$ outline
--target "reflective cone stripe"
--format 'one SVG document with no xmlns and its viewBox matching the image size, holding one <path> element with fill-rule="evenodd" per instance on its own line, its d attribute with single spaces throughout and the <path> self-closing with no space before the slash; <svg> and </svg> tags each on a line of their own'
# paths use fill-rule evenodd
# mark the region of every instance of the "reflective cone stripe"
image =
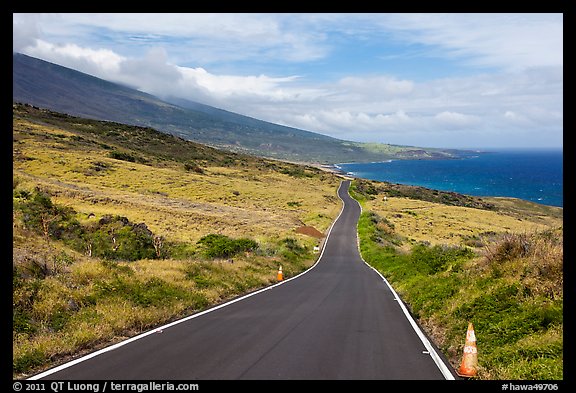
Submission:
<svg viewBox="0 0 576 393">
<path fill-rule="evenodd" d="M 472 377 L 476 375 L 478 365 L 477 354 L 476 339 L 474 329 L 472 323 L 469 323 L 466 336 L 466 340 L 463 352 L 463 356 L 461 364 L 458 370 L 457 369 L 457 374 L 462 377 Z"/>
<path fill-rule="evenodd" d="M 277 279 L 278 281 L 282 281 L 283 279 L 282 267 L 280 264 L 279 269 L 277 275 Z"/>
</svg>

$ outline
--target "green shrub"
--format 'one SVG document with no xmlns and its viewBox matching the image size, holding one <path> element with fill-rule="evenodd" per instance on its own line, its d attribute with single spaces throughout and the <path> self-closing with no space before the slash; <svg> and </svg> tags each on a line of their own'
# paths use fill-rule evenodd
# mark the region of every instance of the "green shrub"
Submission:
<svg viewBox="0 0 576 393">
<path fill-rule="evenodd" d="M 355 179 L 352 183 L 350 189 L 350 193 L 352 197 L 356 199 L 361 203 L 367 200 L 373 200 L 378 193 L 378 189 L 377 189 L 372 181 L 361 179 Z"/>
<path fill-rule="evenodd" d="M 358 227 L 359 231 L 370 231 L 370 240 L 375 243 L 381 246 L 400 246 L 403 241 L 402 237 L 395 233 L 394 228 L 394 224 L 385 218 L 380 217 L 379 215 L 373 212 L 367 212 L 362 214 Z"/>
<path fill-rule="evenodd" d="M 13 371 L 18 373 L 27 371 L 35 367 L 45 364 L 46 360 L 46 355 L 42 350 L 38 349 L 32 349 L 17 358 L 13 359 Z"/>
<path fill-rule="evenodd" d="M 14 205 L 22 212 L 22 220 L 26 228 L 44 236 L 56 239 L 62 238 L 62 234 L 70 228 L 78 229 L 79 225 L 78 221 L 74 218 L 75 212 L 72 208 L 53 204 L 49 195 L 37 188 L 33 193 L 23 192 L 18 192 L 18 199 Z"/>
<path fill-rule="evenodd" d="M 169 284 L 158 278 L 152 278 L 144 282 L 137 282 L 125 286 L 128 297 L 131 301 L 140 306 L 148 307 L 149 306 L 160 306 L 177 299 L 182 299 L 186 298 L 187 294 L 183 289 Z"/>
<path fill-rule="evenodd" d="M 108 281 L 100 281 L 96 283 L 97 293 L 98 298 L 107 297 L 118 298 L 131 301 L 134 305 L 145 307 L 155 307 L 164 306 L 178 299 L 188 299 L 189 293 L 183 289 L 174 285 L 170 284 L 163 280 L 155 277 L 144 281 L 139 281 L 121 274 L 116 274 L 112 280 Z"/>
<path fill-rule="evenodd" d="M 293 238 L 286 238 L 280 241 L 280 249 L 279 253 L 282 257 L 291 262 L 295 262 L 306 257 L 309 252 L 306 248 L 298 244 L 297 240 Z"/>
<path fill-rule="evenodd" d="M 114 159 L 131 162 L 136 162 L 136 157 L 133 156 L 128 153 L 115 150 L 109 152 L 109 157 Z"/>
<path fill-rule="evenodd" d="M 437 245 L 432 247 L 426 245 L 420 244 L 413 247 L 410 259 L 423 274 L 434 274 L 455 266 L 460 262 L 467 260 L 474 256 L 473 251 L 466 247 L 454 247 Z"/>
<path fill-rule="evenodd" d="M 256 250 L 258 248 L 258 244 L 253 240 L 245 238 L 237 239 L 232 239 L 227 236 L 218 234 L 210 234 L 203 237 L 197 242 L 203 249 L 204 255 L 209 258 L 230 258 L 241 252 L 252 251 Z"/>
<path fill-rule="evenodd" d="M 295 166 L 287 168 L 283 168 L 279 170 L 279 173 L 285 174 L 295 178 L 300 178 L 313 177 L 313 175 L 305 171 L 302 167 L 298 166 Z"/>
<path fill-rule="evenodd" d="M 23 333 L 32 334 L 37 331 L 37 327 L 32 321 L 30 314 L 26 311 L 15 309 L 13 309 L 13 332 L 18 333 Z"/>
<path fill-rule="evenodd" d="M 75 217 L 76 212 L 71 208 L 54 204 L 48 194 L 37 189 L 33 193 L 23 192 L 15 192 L 15 205 L 22 213 L 22 220 L 26 228 L 51 239 L 60 240 L 77 251 L 85 252 L 92 256 L 113 260 L 121 260 L 132 261 L 140 259 L 150 259 L 159 258 L 154 245 L 154 236 L 144 223 L 136 224 L 131 223 L 126 217 L 105 215 L 96 225 L 82 226 Z M 53 266 L 70 264 L 69 257 L 63 254 L 55 257 Z M 31 260 L 27 266 L 32 270 L 46 267 Z M 238 246 L 243 249 L 249 249 L 249 244 L 240 242 Z"/>
<path fill-rule="evenodd" d="M 85 240 L 90 247 L 93 256 L 113 260 L 121 260 L 132 261 L 142 259 L 155 259 L 157 256 L 153 241 L 153 233 L 149 230 L 145 224 L 132 224 L 126 217 L 105 215 L 96 225 L 91 227 L 86 231 Z"/>
</svg>

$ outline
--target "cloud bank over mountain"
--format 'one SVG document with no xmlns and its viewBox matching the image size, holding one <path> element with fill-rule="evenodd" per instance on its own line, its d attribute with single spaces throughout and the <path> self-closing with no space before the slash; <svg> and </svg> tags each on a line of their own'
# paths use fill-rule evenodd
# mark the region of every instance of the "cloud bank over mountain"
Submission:
<svg viewBox="0 0 576 393">
<path fill-rule="evenodd" d="M 13 50 L 163 97 L 177 96 L 272 122 L 352 140 L 439 147 L 561 147 L 563 134 L 563 18 L 560 14 L 179 14 L 13 14 Z"/>
</svg>

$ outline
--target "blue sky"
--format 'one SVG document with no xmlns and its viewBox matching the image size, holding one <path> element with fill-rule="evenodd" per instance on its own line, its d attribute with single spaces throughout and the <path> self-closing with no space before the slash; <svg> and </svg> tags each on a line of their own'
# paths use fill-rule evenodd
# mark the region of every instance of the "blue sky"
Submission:
<svg viewBox="0 0 576 393">
<path fill-rule="evenodd" d="M 261 119 L 349 140 L 433 147 L 563 147 L 563 14 L 404 14 L 13 14 L 13 50 L 110 80 L 126 84 L 161 97 L 178 96 Z"/>
</svg>

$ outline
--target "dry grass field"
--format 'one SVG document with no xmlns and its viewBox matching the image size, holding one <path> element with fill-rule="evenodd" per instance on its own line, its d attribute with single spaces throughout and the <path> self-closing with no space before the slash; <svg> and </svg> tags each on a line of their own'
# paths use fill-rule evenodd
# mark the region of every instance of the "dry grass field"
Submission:
<svg viewBox="0 0 576 393">
<path fill-rule="evenodd" d="M 111 159 L 108 150 L 93 148 L 89 150 L 74 147 L 73 134 L 58 128 L 35 124 L 20 119 L 14 126 L 15 150 L 14 173 L 23 189 L 39 186 L 48 191 L 56 202 L 74 208 L 82 218 L 94 213 L 93 221 L 105 214 L 116 214 L 127 217 L 133 222 L 145 222 L 152 231 L 172 240 L 194 242 L 207 233 L 220 233 L 232 236 L 248 235 L 260 239 L 293 235 L 300 225 L 311 225 L 324 232 L 340 209 L 334 192 L 338 186 L 338 178 L 316 171 L 309 177 L 295 177 L 272 170 L 260 171 L 240 166 L 228 167 L 206 166 L 201 174 L 185 170 L 181 163 L 163 161 L 161 166 Z"/>
<path fill-rule="evenodd" d="M 60 362 L 79 353 L 92 350 L 247 292 L 275 282 L 278 266 L 282 264 L 285 277 L 294 276 L 310 266 L 318 256 L 311 251 L 322 240 L 296 231 L 306 225 L 325 233 L 342 207 L 336 193 L 340 178 L 317 169 L 223 152 L 141 128 L 65 117 L 27 107 L 15 106 L 13 125 L 13 186 L 15 198 L 13 218 L 13 288 L 14 296 L 13 371 L 15 376 L 23 376 Z M 111 260 L 89 256 L 89 251 L 75 249 L 26 223 L 27 211 L 21 207 L 31 203 L 37 192 L 47 195 L 54 206 L 73 211 L 72 218 L 88 229 L 110 216 L 125 217 L 130 223 L 143 224 L 154 236 L 162 237 L 167 255 L 159 259 Z M 206 258 L 197 242 L 208 234 L 225 235 L 232 239 L 247 238 L 257 242 L 259 249 L 224 258 Z"/>
<path fill-rule="evenodd" d="M 468 245 L 473 246 L 475 241 L 480 242 L 491 239 L 497 234 L 509 232 L 518 233 L 530 233 L 553 227 L 562 226 L 562 215 L 538 214 L 533 211 L 539 207 L 533 203 L 530 209 L 521 210 L 523 205 L 530 202 L 511 199 L 497 198 L 482 198 L 498 206 L 498 210 L 487 210 L 458 206 L 453 206 L 437 203 L 398 197 L 387 197 L 386 201 L 381 197 L 366 202 L 365 209 L 376 213 L 394 225 L 396 233 L 410 240 L 405 246 L 409 246 L 418 242 L 427 242 L 433 245 Z M 549 211 L 561 211 L 561 208 L 544 208 Z"/>
</svg>

